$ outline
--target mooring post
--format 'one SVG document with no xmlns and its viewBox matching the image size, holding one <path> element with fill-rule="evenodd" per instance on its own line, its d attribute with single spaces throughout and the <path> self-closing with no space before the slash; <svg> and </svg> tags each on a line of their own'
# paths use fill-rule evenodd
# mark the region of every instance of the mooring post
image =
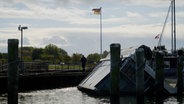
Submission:
<svg viewBox="0 0 184 104">
<path fill-rule="evenodd" d="M 18 69 L 17 65 L 18 53 L 18 39 L 8 39 L 8 104 L 18 104 Z"/>
<path fill-rule="evenodd" d="M 156 78 L 155 83 L 156 93 L 157 97 L 159 94 L 160 99 L 162 96 L 161 95 L 163 94 L 164 86 L 164 73 L 163 75 L 164 69 L 164 59 L 163 58 L 164 54 L 161 52 L 156 52 L 156 71 L 155 69 L 156 73 L 156 77 L 155 75 Z"/>
<path fill-rule="evenodd" d="M 178 74 L 177 81 L 177 91 L 178 95 L 181 95 L 183 91 L 183 64 L 184 56 L 183 55 L 179 55 L 179 57 L 177 59 L 177 76 Z"/>
<path fill-rule="evenodd" d="M 144 102 L 144 71 L 145 65 L 144 50 L 141 48 L 138 49 L 137 48 L 135 54 L 136 52 L 136 98 L 137 104 L 143 104 Z"/>
<path fill-rule="evenodd" d="M 162 94 L 164 86 L 164 75 L 163 74 L 164 70 L 164 66 L 163 53 L 159 52 L 156 52 L 156 93 L 161 93 Z"/>
<path fill-rule="evenodd" d="M 120 103 L 120 99 L 119 94 L 120 96 L 119 91 L 119 79 L 120 73 L 119 75 L 120 71 L 120 44 L 111 44 L 110 47 L 110 52 L 111 56 L 110 57 L 111 59 L 110 63 L 111 61 L 110 78 L 110 100 L 111 104 L 118 104 Z"/>
</svg>

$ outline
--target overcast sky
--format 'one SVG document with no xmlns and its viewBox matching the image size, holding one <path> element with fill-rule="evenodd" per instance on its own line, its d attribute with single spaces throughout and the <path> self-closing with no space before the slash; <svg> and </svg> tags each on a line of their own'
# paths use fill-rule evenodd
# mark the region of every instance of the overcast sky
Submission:
<svg viewBox="0 0 184 104">
<path fill-rule="evenodd" d="M 158 39 L 153 38 L 157 35 L 161 33 L 168 9 L 171 1 L 169 0 L 0 0 L 0 52 L 7 52 L 7 40 L 14 38 L 20 40 L 20 31 L 18 31 L 18 26 L 20 25 L 29 27 L 24 31 L 23 42 L 24 46 L 40 47 L 44 47 L 49 44 L 54 44 L 63 49 L 67 51 L 70 55 L 73 53 L 81 53 L 87 55 L 94 52 L 100 53 L 100 44 L 99 15 L 93 14 L 92 9 L 102 7 L 102 13 L 103 50 L 109 51 L 109 47 L 111 43 L 120 43 L 122 48 L 133 46 L 138 46 L 144 44 L 152 48 L 158 44 Z M 177 48 L 184 47 L 184 0 L 176 0 L 176 4 L 177 36 Z M 170 49 L 171 45 L 170 39 L 171 35 L 170 31 L 170 18 L 169 18 L 163 38 L 162 44 L 166 45 L 166 49 Z"/>
</svg>

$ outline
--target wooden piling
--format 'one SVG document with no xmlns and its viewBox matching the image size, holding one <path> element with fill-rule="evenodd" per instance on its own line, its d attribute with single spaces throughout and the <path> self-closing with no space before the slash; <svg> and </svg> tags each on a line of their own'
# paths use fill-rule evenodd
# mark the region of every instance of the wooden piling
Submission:
<svg viewBox="0 0 184 104">
<path fill-rule="evenodd" d="M 137 104 L 143 104 L 144 102 L 144 72 L 145 64 L 144 51 L 141 47 L 140 49 L 136 49 L 136 53 L 135 51 L 136 55 L 136 96 Z"/>
<path fill-rule="evenodd" d="M 156 73 L 156 78 L 155 82 L 156 80 L 155 85 L 156 91 L 156 95 L 162 95 L 163 94 L 164 86 L 164 73 L 163 75 L 164 69 L 164 59 L 163 58 L 164 54 L 160 52 L 156 52 L 156 71 L 155 69 Z"/>
<path fill-rule="evenodd" d="M 18 69 L 17 65 L 18 53 L 18 43 L 19 43 L 17 39 L 9 39 L 8 42 L 8 104 L 18 104 Z"/>
<path fill-rule="evenodd" d="M 120 103 L 120 99 L 119 94 L 120 96 L 119 91 L 119 79 L 120 73 L 119 75 L 120 71 L 120 44 L 111 44 L 110 46 L 110 50 L 111 58 L 110 56 L 111 60 L 110 79 L 110 100 L 111 104 L 118 104 Z"/>
<path fill-rule="evenodd" d="M 177 60 L 177 76 L 178 74 L 177 81 L 177 93 L 178 95 L 182 95 L 183 89 L 183 63 L 184 57 L 183 56 L 179 56 Z"/>
</svg>

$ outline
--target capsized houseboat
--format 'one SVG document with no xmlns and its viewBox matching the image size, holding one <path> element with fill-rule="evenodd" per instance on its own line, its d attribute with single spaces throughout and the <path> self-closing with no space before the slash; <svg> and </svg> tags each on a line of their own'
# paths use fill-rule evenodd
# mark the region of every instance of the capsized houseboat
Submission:
<svg viewBox="0 0 184 104">
<path fill-rule="evenodd" d="M 120 90 L 120 94 L 135 94 L 136 92 L 136 79 L 135 72 L 136 74 L 135 63 L 135 50 L 138 48 L 143 48 L 144 50 L 146 59 L 144 71 L 144 92 L 147 93 L 154 93 L 155 81 L 155 70 L 156 66 L 155 61 L 155 57 L 149 47 L 145 46 L 140 46 L 142 47 L 131 47 L 126 49 L 122 49 L 121 52 L 121 56 L 122 56 L 121 60 L 120 73 L 120 82 L 119 86 Z M 176 29 L 175 8 L 175 0 L 171 0 L 171 1 L 165 21 L 163 27 L 162 31 L 159 35 L 159 40 L 158 45 L 154 50 L 158 51 L 162 51 L 164 54 L 164 72 L 165 78 L 175 78 L 177 77 L 176 72 L 177 63 L 176 42 Z M 101 61 L 85 79 L 78 85 L 78 89 L 84 91 L 92 93 L 100 94 L 108 94 L 110 91 L 110 55 L 107 56 L 107 57 L 101 60 Z M 171 41 L 172 45 L 171 46 L 171 53 L 168 53 L 165 48 L 161 44 L 163 35 L 167 21 L 169 14 L 170 10 L 172 14 L 171 25 L 172 23 Z M 167 82 L 169 81 L 165 79 L 164 80 L 164 93 L 171 94 L 175 94 L 176 92 L 176 87 Z"/>
<path fill-rule="evenodd" d="M 153 95 L 155 88 L 155 70 L 153 69 L 155 64 L 154 58 L 152 58 L 152 52 L 149 47 L 142 45 L 144 46 L 136 47 L 131 47 L 126 49 L 122 49 L 121 52 L 121 57 L 120 76 L 120 81 L 119 86 L 120 90 L 120 94 L 135 94 L 136 92 L 136 80 L 135 57 L 135 50 L 138 48 L 143 48 L 147 59 L 145 63 L 144 74 L 144 93 L 152 93 Z M 78 89 L 85 92 L 100 95 L 106 95 L 110 93 L 110 55 L 107 56 L 107 57 L 101 60 L 101 61 L 85 79 L 78 85 Z M 164 70 L 174 69 L 172 63 L 174 59 L 174 63 L 176 61 L 175 60 L 173 56 L 165 53 L 164 62 L 166 64 Z M 164 83 L 164 93 L 169 94 L 175 94 L 177 89 L 172 86 L 165 80 Z"/>
</svg>

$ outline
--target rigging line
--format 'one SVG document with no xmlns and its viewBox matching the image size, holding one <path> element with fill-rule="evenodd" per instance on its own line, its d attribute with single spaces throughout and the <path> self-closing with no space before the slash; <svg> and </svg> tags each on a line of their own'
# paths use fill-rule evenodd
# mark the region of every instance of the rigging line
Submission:
<svg viewBox="0 0 184 104">
<path fill-rule="evenodd" d="M 173 0 L 172 0 L 168 10 L 166 18 L 162 29 L 162 32 L 161 32 L 158 44 L 158 46 L 161 46 L 161 43 L 163 35 L 166 25 L 169 15 L 173 2 Z"/>
</svg>

